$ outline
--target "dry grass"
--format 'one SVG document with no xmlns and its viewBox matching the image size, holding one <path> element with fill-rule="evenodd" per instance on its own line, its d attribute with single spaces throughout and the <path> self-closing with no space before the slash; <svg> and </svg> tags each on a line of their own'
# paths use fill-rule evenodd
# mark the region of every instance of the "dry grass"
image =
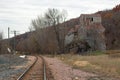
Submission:
<svg viewBox="0 0 120 80">
<path fill-rule="evenodd" d="M 66 54 L 64 55 L 59 55 L 58 57 L 66 63 L 73 66 L 73 68 L 78 68 L 79 70 L 79 68 L 86 71 L 98 74 L 102 76 L 107 76 L 116 77 L 120 78 L 120 60 L 119 56 L 118 58 L 114 57 L 116 58 L 111 58 L 109 53 L 109 55 L 105 54 L 97 55 L 93 55 L 85 56 L 85 55 L 83 56 L 70 54 Z M 116 55 L 115 52 L 114 55 Z"/>
<path fill-rule="evenodd" d="M 114 58 L 120 58 L 120 50 L 108 50 L 110 51 L 106 51 L 106 54 L 110 55 L 109 56 L 109 57 Z"/>
</svg>

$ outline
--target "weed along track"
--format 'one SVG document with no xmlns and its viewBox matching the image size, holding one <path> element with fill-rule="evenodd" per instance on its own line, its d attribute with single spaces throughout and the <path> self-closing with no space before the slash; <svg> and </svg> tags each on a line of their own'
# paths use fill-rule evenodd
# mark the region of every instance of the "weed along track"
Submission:
<svg viewBox="0 0 120 80">
<path fill-rule="evenodd" d="M 34 63 L 25 71 L 24 72 L 17 80 L 54 80 L 54 79 L 51 73 L 49 68 L 48 68 L 46 63 L 43 57 L 41 56 L 36 56 L 36 59 Z"/>
</svg>

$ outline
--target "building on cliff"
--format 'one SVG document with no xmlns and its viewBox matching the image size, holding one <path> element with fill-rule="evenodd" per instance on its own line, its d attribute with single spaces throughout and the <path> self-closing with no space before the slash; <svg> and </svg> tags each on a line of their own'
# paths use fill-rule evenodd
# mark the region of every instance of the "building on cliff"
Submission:
<svg viewBox="0 0 120 80">
<path fill-rule="evenodd" d="M 91 50 L 102 50 L 100 51 L 106 50 L 105 37 L 104 35 L 105 29 L 102 25 L 101 23 L 102 19 L 101 21 L 101 16 L 98 14 L 82 14 L 79 18 L 79 25 L 74 26 L 68 33 L 65 38 L 65 45 L 67 50 L 70 50 L 80 52 Z"/>
</svg>

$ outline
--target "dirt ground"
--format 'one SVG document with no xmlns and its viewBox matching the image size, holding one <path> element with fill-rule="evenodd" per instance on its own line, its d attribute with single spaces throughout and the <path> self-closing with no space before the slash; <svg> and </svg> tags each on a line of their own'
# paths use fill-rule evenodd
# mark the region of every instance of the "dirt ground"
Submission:
<svg viewBox="0 0 120 80">
<path fill-rule="evenodd" d="M 90 73 L 86 72 L 76 69 L 74 69 L 70 66 L 63 63 L 63 62 L 56 58 L 52 58 L 44 57 L 48 65 L 51 70 L 55 80 L 87 80 L 91 77 L 96 77 L 97 75 Z"/>
<path fill-rule="evenodd" d="M 65 54 L 63 55 L 58 55 L 57 58 L 66 64 L 70 65 L 70 67 L 71 65 L 73 69 L 76 69 L 92 73 L 96 74 L 99 79 L 100 80 L 120 80 L 120 74 L 119 72 L 120 68 L 119 70 L 120 66 L 120 58 L 118 57 L 111 57 L 111 55 L 102 54 L 96 55 L 87 55 L 89 56 L 85 55 L 84 56 L 78 55 Z"/>
</svg>

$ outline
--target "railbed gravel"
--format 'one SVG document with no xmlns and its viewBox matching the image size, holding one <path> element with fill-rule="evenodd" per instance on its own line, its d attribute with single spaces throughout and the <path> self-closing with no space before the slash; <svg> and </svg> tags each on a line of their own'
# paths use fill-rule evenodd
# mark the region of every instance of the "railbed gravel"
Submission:
<svg viewBox="0 0 120 80">
<path fill-rule="evenodd" d="M 24 71 L 27 67 L 27 66 L 31 64 L 27 64 L 29 60 L 28 59 L 20 58 L 20 57 L 16 55 L 12 55 L 4 54 L 5 55 L 0 55 L 0 80 L 16 80 L 16 79 L 20 74 L 24 72 Z"/>
</svg>

